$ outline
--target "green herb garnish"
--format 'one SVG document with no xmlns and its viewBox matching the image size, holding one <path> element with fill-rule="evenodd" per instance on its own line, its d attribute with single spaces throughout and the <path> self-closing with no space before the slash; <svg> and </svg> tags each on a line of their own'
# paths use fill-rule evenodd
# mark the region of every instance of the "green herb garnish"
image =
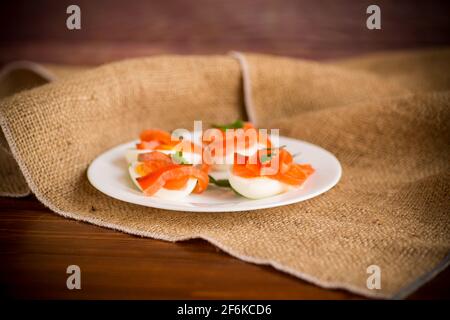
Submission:
<svg viewBox="0 0 450 320">
<path fill-rule="evenodd" d="M 230 185 L 229 180 L 223 179 L 218 180 L 214 179 L 210 174 L 209 176 L 210 182 L 220 187 L 223 187 L 230 188 L 236 195 L 244 197 L 243 195 L 238 192 Z"/>
<path fill-rule="evenodd" d="M 272 160 L 272 158 L 276 156 L 277 154 L 276 150 L 278 150 L 282 149 L 286 147 L 286 145 L 283 145 L 279 147 L 269 148 L 263 149 L 266 150 L 270 150 L 270 153 L 266 154 L 263 154 L 260 158 L 260 162 L 264 164 Z"/>
<path fill-rule="evenodd" d="M 227 179 L 223 179 L 217 180 L 215 179 L 210 175 L 209 174 L 209 178 L 212 183 L 220 187 L 226 187 L 230 188 L 231 186 L 228 180 Z"/>
<path fill-rule="evenodd" d="M 223 131 L 225 131 L 228 129 L 237 129 L 242 128 L 244 127 L 244 123 L 243 121 L 238 119 L 235 122 L 227 124 L 221 125 L 213 124 L 212 127 L 215 128 L 219 129 Z"/>
<path fill-rule="evenodd" d="M 260 161 L 263 164 L 271 161 L 271 160 L 276 154 L 276 152 L 272 152 L 271 154 L 265 154 L 261 156 Z"/>
<path fill-rule="evenodd" d="M 183 158 L 183 152 L 181 151 L 177 151 L 176 153 L 171 155 L 173 162 L 175 162 L 177 164 L 189 164 L 189 162 L 187 160 Z"/>
<path fill-rule="evenodd" d="M 286 148 L 286 145 L 283 145 L 279 147 L 274 147 L 262 149 L 263 150 L 273 150 L 282 149 Z"/>
</svg>

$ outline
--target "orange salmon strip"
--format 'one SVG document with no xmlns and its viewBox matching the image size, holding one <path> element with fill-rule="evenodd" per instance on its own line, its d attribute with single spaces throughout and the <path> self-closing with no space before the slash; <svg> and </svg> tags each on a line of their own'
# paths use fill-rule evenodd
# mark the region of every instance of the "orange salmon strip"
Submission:
<svg viewBox="0 0 450 320">
<path fill-rule="evenodd" d="M 178 180 L 169 182 L 169 187 L 180 186 L 181 184 L 181 179 L 192 177 L 198 179 L 194 192 L 199 194 L 207 188 L 209 181 L 208 173 L 196 167 L 176 164 L 171 164 L 156 170 L 146 176 L 136 179 L 146 195 L 154 195 L 160 188 L 164 187 L 169 180 Z"/>
<path fill-rule="evenodd" d="M 297 164 L 293 163 L 293 157 L 289 152 L 283 149 L 275 149 L 270 152 L 277 152 L 268 163 L 261 163 L 261 155 L 271 155 L 266 151 L 260 150 L 257 154 L 257 159 L 252 158 L 253 162 L 251 163 L 249 157 L 246 157 L 246 162 L 242 164 L 235 163 L 232 170 L 234 174 L 244 178 L 254 178 L 262 176 L 277 180 L 290 185 L 301 185 L 308 177 L 314 173 L 314 168 L 308 164 Z M 262 169 L 266 169 L 270 168 L 273 161 L 278 161 L 278 170 L 272 174 L 266 174 L 262 175 Z M 263 172 L 271 172 L 267 170 Z"/>
</svg>

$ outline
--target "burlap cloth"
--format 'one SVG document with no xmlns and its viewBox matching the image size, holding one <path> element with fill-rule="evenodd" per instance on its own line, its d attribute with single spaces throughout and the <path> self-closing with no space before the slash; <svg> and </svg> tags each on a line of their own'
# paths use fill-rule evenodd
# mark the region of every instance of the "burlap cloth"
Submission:
<svg viewBox="0 0 450 320">
<path fill-rule="evenodd" d="M 449 189 L 450 183 L 450 50 L 379 55 L 330 63 L 322 63 L 253 54 L 229 56 L 165 56 L 123 61 L 83 71 L 30 64 L 11 66 L 3 73 L 0 85 L 0 99 L 0 119 L 3 132 L 0 156 L 0 194 L 11 196 L 24 196 L 31 191 L 50 209 L 64 216 L 137 235 L 172 241 L 196 238 L 205 239 L 232 255 L 246 261 L 264 264 L 327 288 L 344 288 L 366 296 L 400 298 L 408 294 L 448 265 L 450 242 Z M 227 122 L 247 116 L 260 127 L 280 128 L 282 134 L 312 142 L 332 151 L 343 164 L 343 178 L 337 186 L 325 194 L 305 202 L 277 208 L 237 213 L 186 213 L 147 208 L 111 199 L 91 187 L 86 177 L 86 169 L 94 158 L 109 148 L 137 137 L 140 130 L 151 127 L 174 128 L 192 128 L 194 120 L 203 120 L 207 123 Z M 371 290 L 366 287 L 367 267 L 374 264 L 381 268 L 381 290 Z M 41 85 L 58 75 L 60 80 Z"/>
</svg>

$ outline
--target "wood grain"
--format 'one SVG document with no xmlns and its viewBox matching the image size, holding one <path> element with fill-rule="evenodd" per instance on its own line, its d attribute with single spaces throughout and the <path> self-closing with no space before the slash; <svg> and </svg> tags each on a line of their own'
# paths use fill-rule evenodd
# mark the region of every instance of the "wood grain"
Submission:
<svg viewBox="0 0 450 320">
<path fill-rule="evenodd" d="M 375 51 L 443 46 L 450 46 L 449 1 L 377 0 L 382 12 L 382 30 L 370 31 L 365 27 L 366 7 L 374 1 L 233 0 L 223 1 L 200 0 L 192 1 L 99 0 L 95 1 L 83 0 L 75 1 L 82 9 L 82 30 L 70 31 L 65 27 L 66 7 L 74 1 L 35 0 L 0 1 L 0 65 L 15 60 L 24 59 L 43 62 L 92 65 L 124 58 L 166 53 L 187 54 L 222 54 L 232 50 L 261 52 L 321 60 L 352 56 Z M 205 242 L 196 240 L 179 243 L 171 243 L 132 236 L 63 218 L 52 213 L 31 196 L 23 199 L 0 198 L 0 292 L 3 297 L 26 298 L 44 298 L 193 299 L 238 298 L 251 299 L 358 299 L 362 297 L 343 291 L 323 289 L 265 266 L 252 265 L 231 257 Z M 448 269 L 409 298 L 415 299 L 450 298 L 450 272 Z M 69 291 L 65 286 L 67 265 L 78 264 L 82 271 L 82 290 Z"/>
<path fill-rule="evenodd" d="M 325 290 L 301 280 L 274 270 L 270 267 L 249 264 L 233 258 L 201 240 L 173 243 L 137 237 L 63 218 L 52 213 L 31 196 L 22 199 L 0 198 L 0 285 L 1 295 L 7 297 L 41 299 L 51 298 L 64 299 L 238 299 L 359 299 L 362 297 L 340 290 Z M 415 299 L 450 298 L 449 282 L 450 274 L 448 269 L 409 298 Z M 73 264 L 79 265 L 82 273 L 82 290 L 67 290 L 66 285 L 66 267 Z"/>
<path fill-rule="evenodd" d="M 22 199 L 0 199 L 2 210 L 0 222 L 0 282 L 2 286 L 3 294 L 19 298 L 155 298 L 159 299 L 226 298 L 352 298 L 356 296 L 340 291 L 326 291 L 265 267 L 248 264 L 229 256 L 203 241 L 198 240 L 176 243 L 171 243 L 137 237 L 75 221 L 65 219 L 52 214 L 33 197 Z M 66 287 L 66 267 L 72 264 L 79 265 L 82 271 L 82 290 L 69 291 Z"/>
</svg>

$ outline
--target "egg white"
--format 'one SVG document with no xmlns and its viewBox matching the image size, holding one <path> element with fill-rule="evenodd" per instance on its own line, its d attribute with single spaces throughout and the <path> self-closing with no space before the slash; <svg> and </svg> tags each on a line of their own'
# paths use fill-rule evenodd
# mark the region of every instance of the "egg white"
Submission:
<svg viewBox="0 0 450 320">
<path fill-rule="evenodd" d="M 254 199 L 260 199 L 265 198 L 279 194 L 287 191 L 291 189 L 291 186 L 288 185 L 277 180 L 266 177 L 245 178 L 234 174 L 230 171 L 228 176 L 229 182 L 232 188 L 237 192 L 243 196 L 247 198 Z"/>
<path fill-rule="evenodd" d="M 244 148 L 246 147 L 241 148 L 237 148 L 236 146 L 236 153 L 237 153 L 244 156 L 250 156 L 254 155 L 257 151 L 261 149 L 266 148 L 266 146 L 258 143 L 255 143 L 254 145 L 249 148 Z"/>
<path fill-rule="evenodd" d="M 226 155 L 221 159 L 214 159 L 216 160 L 214 164 L 211 166 L 211 170 L 214 171 L 225 172 L 230 170 L 232 165 L 234 162 L 234 155 L 235 154 L 231 153 Z"/>
<path fill-rule="evenodd" d="M 156 192 L 153 196 L 159 198 L 168 200 L 181 199 L 192 193 L 197 183 L 197 179 L 193 178 L 189 178 L 186 184 L 182 189 L 174 190 L 167 189 L 163 187 Z M 136 179 L 140 177 L 136 172 L 136 167 L 141 163 L 136 161 L 129 164 L 129 172 L 131 179 L 140 191 L 143 191 Z"/>
<path fill-rule="evenodd" d="M 217 161 L 211 166 L 212 171 L 229 171 L 234 163 L 234 153 L 230 153 L 224 156 L 222 161 Z M 250 148 L 238 148 L 235 150 L 235 154 L 236 153 L 243 156 L 253 156 L 258 150 L 266 148 L 266 146 L 258 143 L 259 144 L 255 144 Z"/>
</svg>

